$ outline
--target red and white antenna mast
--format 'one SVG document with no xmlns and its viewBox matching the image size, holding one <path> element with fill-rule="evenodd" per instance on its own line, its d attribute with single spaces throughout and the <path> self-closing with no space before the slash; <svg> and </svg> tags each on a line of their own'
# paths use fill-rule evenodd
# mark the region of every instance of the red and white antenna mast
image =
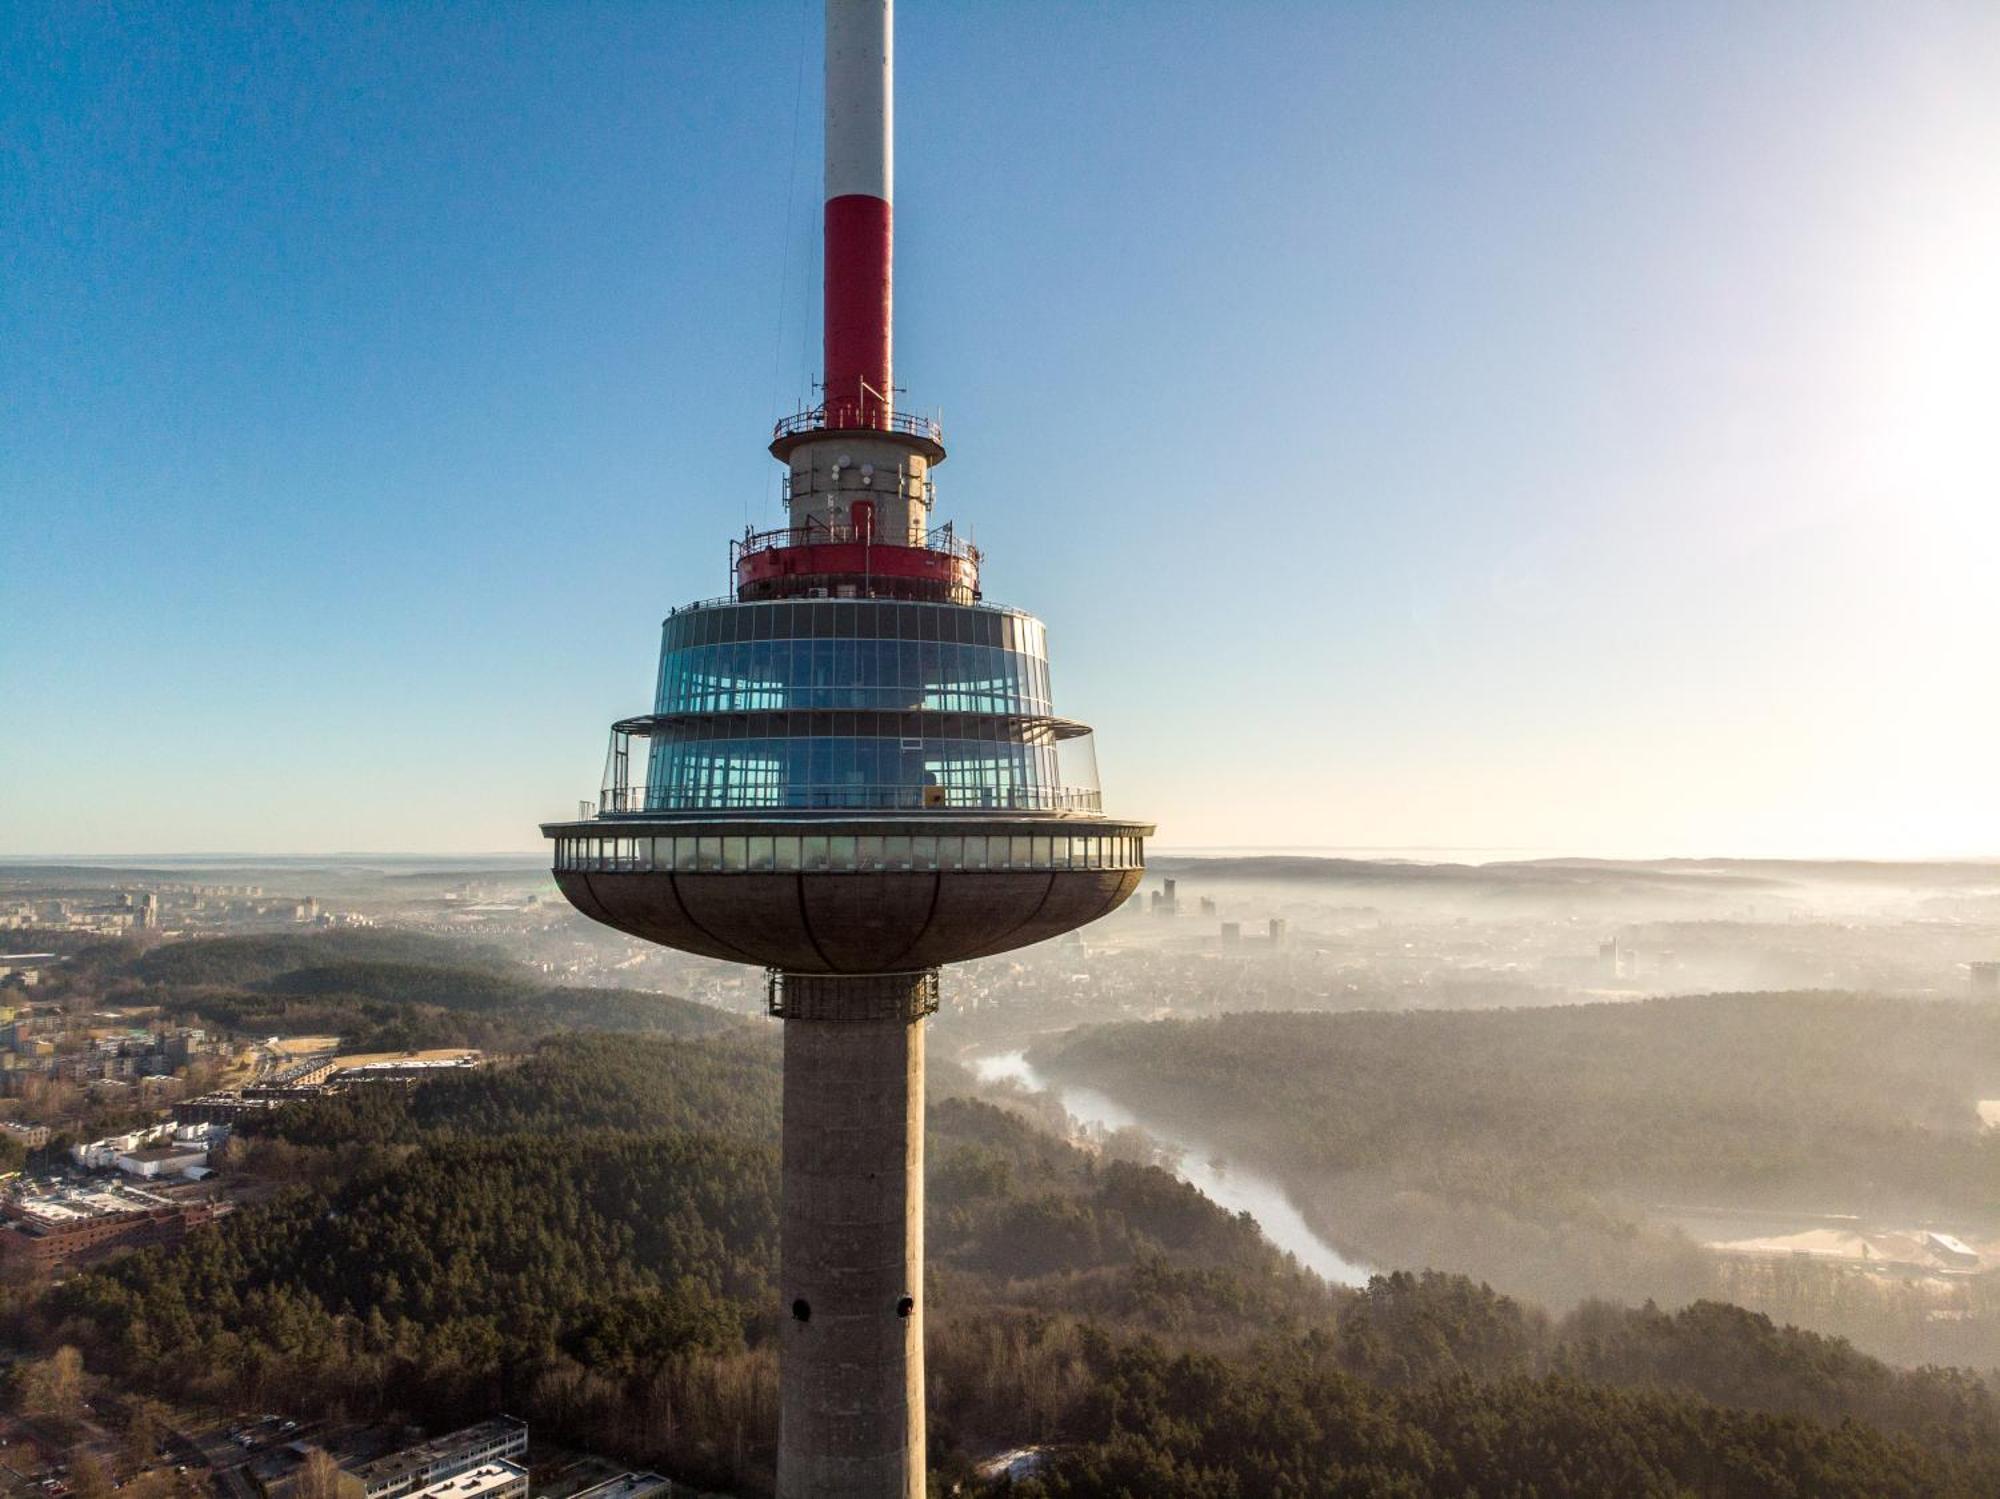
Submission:
<svg viewBox="0 0 2000 1499">
<path fill-rule="evenodd" d="M 892 378 L 893 0 L 826 0 L 824 222 L 824 389 L 828 428 L 883 428 L 893 408 Z"/>
</svg>

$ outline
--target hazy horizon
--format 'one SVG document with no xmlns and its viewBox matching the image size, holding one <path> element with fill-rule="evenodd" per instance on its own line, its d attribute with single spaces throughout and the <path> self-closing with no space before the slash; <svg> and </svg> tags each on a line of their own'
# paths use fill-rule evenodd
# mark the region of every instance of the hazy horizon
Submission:
<svg viewBox="0 0 2000 1499">
<path fill-rule="evenodd" d="M 1624 864 L 1671 862 L 1771 862 L 1813 864 L 1863 863 L 1960 865 L 2000 865 L 2000 853 L 1889 855 L 1863 852 L 1804 855 L 1767 852 L 1636 852 L 1547 847 L 1414 845 L 1181 845 L 1155 840 L 1147 845 L 1152 858 L 1320 858 L 1375 862 L 1470 864 L 1579 860 Z M 488 849 L 172 850 L 111 851 L 86 853 L 58 851 L 23 853 L 0 849 L 0 865 L 48 865 L 69 862 L 117 867 L 140 862 L 232 863 L 376 860 L 460 862 L 483 859 L 515 859 L 533 862 L 547 858 L 546 849 L 521 847 Z"/>
</svg>

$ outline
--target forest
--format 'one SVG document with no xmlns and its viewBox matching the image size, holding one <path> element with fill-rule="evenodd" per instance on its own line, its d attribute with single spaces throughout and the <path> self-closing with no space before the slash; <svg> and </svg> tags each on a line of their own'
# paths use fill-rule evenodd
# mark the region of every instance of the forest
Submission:
<svg viewBox="0 0 2000 1499">
<path fill-rule="evenodd" d="M 1330 1289 L 1279 1256 L 1254 1228 L 1160 1170 L 1084 1152 L 994 1104 L 954 1094 L 949 1081 L 930 1100 L 928 1288 L 932 1459 L 940 1485 L 974 1486 L 974 1458 L 1027 1442 L 1048 1443 L 1057 1456 L 1014 1494 L 1978 1494 L 2000 1487 L 2000 1403 L 1976 1374 L 1894 1370 L 1841 1344 L 1714 1303 L 1668 1312 L 1590 1304 L 1555 1318 L 1460 1276 L 1392 1274 L 1359 1293 Z M 778 1051 L 772 1029 L 739 1026 L 700 1038 L 551 1036 L 517 1064 L 299 1106 L 233 1145 L 235 1167 L 280 1189 L 272 1200 L 198 1232 L 177 1249 L 140 1252 L 11 1304 L 11 1336 L 44 1350 L 75 1346 L 96 1375 L 236 1406 L 452 1422 L 507 1407 L 552 1435 L 746 1495 L 768 1490 L 775 1436 L 773 1331 Z"/>
<path fill-rule="evenodd" d="M 1982 1127 L 1976 1101 L 2000 1095 L 2000 1017 L 1974 1004 L 1829 993 L 1769 993 L 1471 1012 L 1258 1013 L 1076 1030 L 1033 1053 L 1036 1065 L 1052 1077 L 1082 1080 L 1271 1171 L 1342 1249 L 1369 1263 L 1456 1269 L 1538 1302 L 1565 1307 L 1584 1297 L 1733 1300 L 1852 1337 L 1899 1361 L 2000 1362 L 2000 1291 L 1988 1276 L 1960 1279 L 1942 1304 L 1933 1291 L 1819 1264 L 1718 1257 L 1678 1230 L 1681 1214 L 1866 1215 L 1876 1221 L 1977 1226 L 1989 1223 L 2000 1184 L 2000 1135 Z"/>
<path fill-rule="evenodd" d="M 1278 1147 L 1317 1171 L 1421 1171 L 1458 1197 L 1553 1203 L 1575 1193 L 1686 1194 L 1762 1207 L 1818 1208 L 1831 1196 L 1855 1209 L 1983 1210 L 2000 1187 L 2000 1137 L 1982 1129 L 1975 1102 L 2000 1095 L 2000 1015 L 1974 1004 L 1801 993 L 1709 996 L 1472 1012 L 1234 1014 L 1217 1019 L 1094 1028 L 1072 1033 L 1033 1058 L 1045 1071 L 1082 1073 L 1136 1103 L 1171 1097 L 1175 1113 L 1221 1138 Z"/>
<path fill-rule="evenodd" d="M 394 928 L 180 941 L 146 950 L 124 942 L 102 942 L 74 955 L 64 971 L 65 983 L 89 986 L 113 1002 L 155 1004 L 176 1020 L 256 1035 L 339 1034 L 350 1051 L 393 1051 L 458 1046 L 513 1052 L 560 1030 L 664 1035 L 702 1034 L 729 1028 L 739 1022 L 711 1007 L 649 991 L 556 986 L 492 948 Z"/>
</svg>

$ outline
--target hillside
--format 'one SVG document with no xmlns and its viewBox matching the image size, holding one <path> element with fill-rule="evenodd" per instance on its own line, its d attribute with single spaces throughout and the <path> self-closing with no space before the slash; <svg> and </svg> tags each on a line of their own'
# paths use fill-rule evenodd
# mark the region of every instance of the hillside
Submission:
<svg viewBox="0 0 2000 1499">
<path fill-rule="evenodd" d="M 1969 1374 L 1896 1372 L 1841 1345 L 1720 1305 L 1667 1314 L 1594 1305 L 1559 1320 L 1451 1275 L 1389 1276 L 1361 1293 L 1332 1291 L 1289 1266 L 1253 1229 L 1161 1171 L 1089 1156 L 986 1102 L 943 1096 L 929 1108 L 931 1456 L 940 1480 L 975 1488 L 973 1458 L 1025 1442 L 1054 1443 L 1058 1456 L 1016 1495 L 1376 1493 L 1959 1495 L 1992 1492 L 2000 1472 L 2000 1412 L 1986 1383 Z M 777 1094 L 776 1035 L 749 1029 L 695 1039 L 551 1037 L 518 1065 L 294 1108 L 238 1147 L 237 1167 L 288 1189 L 186 1241 L 77 1276 L 15 1312 L 13 1336 L 44 1347 L 67 1340 L 122 1382 L 250 1405 L 449 1423 L 505 1404 L 550 1434 L 747 1494 L 767 1491 L 775 1434 L 774 1310 Z"/>
<path fill-rule="evenodd" d="M 740 1024 L 734 1016 L 675 997 L 637 990 L 557 986 L 490 949 L 415 932 L 367 929 L 310 934 L 226 938 L 174 943 L 126 960 L 110 977 L 136 986 L 136 994 L 180 1017 L 255 1035 L 340 1034 L 351 1050 L 394 1050 L 463 1045 L 510 1051 L 559 1031 L 581 1030 L 661 1035 L 705 1035 Z"/>
<path fill-rule="evenodd" d="M 1477 1012 L 1251 1014 L 1079 1030 L 1033 1053 L 1045 1074 L 1090 1085 L 1272 1173 L 1341 1248 L 1373 1265 L 1427 1265 L 1485 1278 L 1509 1292 L 1561 1307 L 1590 1296 L 1674 1302 L 1718 1296 L 1863 1341 L 1871 1349 L 1908 1362 L 2000 1363 L 2000 1276 L 1922 1282 L 1872 1277 L 1822 1262 L 1713 1255 L 1678 1231 L 1684 1219 L 1711 1237 L 1751 1237 L 1772 1225 L 1942 1225 L 1973 1236 L 1994 1233 L 2000 1135 L 1981 1127 L 1976 1101 L 2000 1096 L 2000 1014 L 1972 1004 L 1809 993 L 1699 996 L 1628 1003 Z"/>
<path fill-rule="evenodd" d="M 1570 1190 L 1716 1194 L 1763 1205 L 1815 1206 L 1832 1194 L 1851 1206 L 1983 1209 L 2000 1174 L 2000 1138 L 1981 1128 L 1976 1100 L 2000 1095 L 2000 1014 L 1973 1005 L 1820 994 L 1751 994 L 1475 1012 L 1239 1014 L 1211 1020 L 1103 1027 L 1078 1032 L 1035 1053 L 1037 1066 L 1088 1078 L 1140 1106 L 1158 1105 L 1214 1134 L 1320 1171 L 1417 1170 L 1469 1196 L 1549 1198 Z"/>
</svg>

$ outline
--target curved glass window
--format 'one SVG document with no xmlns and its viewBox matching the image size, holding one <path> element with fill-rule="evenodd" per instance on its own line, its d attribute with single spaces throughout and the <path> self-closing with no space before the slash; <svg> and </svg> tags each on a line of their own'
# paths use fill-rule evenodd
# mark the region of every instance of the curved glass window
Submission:
<svg viewBox="0 0 2000 1499">
<path fill-rule="evenodd" d="M 1040 622 L 1015 610 L 881 599 L 781 600 L 695 605 L 666 620 L 653 717 L 616 725 L 604 796 L 607 810 L 927 809 L 1090 810 L 1098 806 L 1094 758 L 1076 755 L 1080 727 L 1052 719 L 1045 633 Z M 649 737 L 642 788 L 626 778 L 637 769 L 628 740 Z"/>
<path fill-rule="evenodd" d="M 570 833 L 556 839 L 555 868 L 560 871 L 605 872 L 644 872 L 787 873 L 816 870 L 969 870 L 1058 869 L 1113 870 L 1144 867 L 1143 838 L 1130 833 L 1066 830 L 1047 837 L 1024 839 L 976 833 L 836 839 L 798 834 L 746 838 L 693 836 L 623 837 Z"/>
<path fill-rule="evenodd" d="M 1065 784 L 1066 761 L 1050 731 L 1029 727 L 1010 736 L 956 737 L 936 733 L 896 737 L 832 733 L 794 736 L 730 737 L 700 733 L 654 740 L 645 791 L 644 811 L 809 808 L 1091 810 L 1099 806 L 1095 784 Z"/>
<path fill-rule="evenodd" d="M 654 709 L 658 714 L 832 708 L 1045 714 L 1051 711 L 1045 631 L 1031 616 L 981 608 L 872 600 L 738 603 L 688 610 L 666 620 Z"/>
<path fill-rule="evenodd" d="M 989 645 L 1046 658 L 1045 632 L 1039 620 L 1022 612 L 990 606 L 953 605 L 874 599 L 851 599 L 730 602 L 691 606 L 668 617 L 663 627 L 663 649 L 667 651 L 750 640 L 789 638 L 862 638 L 924 640 Z"/>
</svg>

